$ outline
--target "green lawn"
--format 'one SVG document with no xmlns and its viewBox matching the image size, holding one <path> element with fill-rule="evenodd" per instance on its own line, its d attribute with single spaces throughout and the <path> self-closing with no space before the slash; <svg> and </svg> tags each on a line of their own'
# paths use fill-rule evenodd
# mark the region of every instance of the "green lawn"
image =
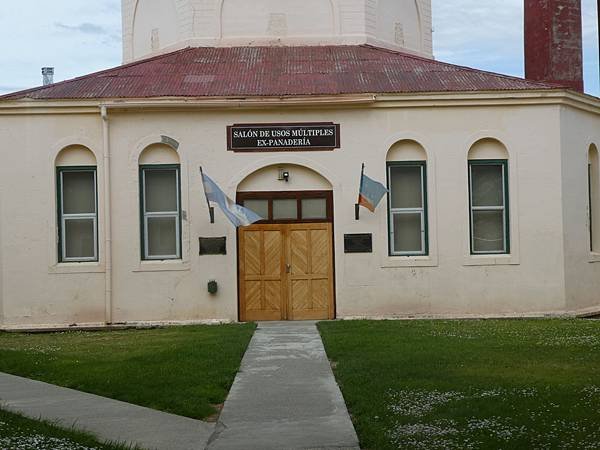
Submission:
<svg viewBox="0 0 600 450">
<path fill-rule="evenodd" d="M 103 444 L 99 442 L 92 436 L 88 434 L 58 427 L 48 422 L 31 420 L 0 409 L 0 449 L 7 450 L 130 450 L 127 446 Z"/>
<path fill-rule="evenodd" d="M 102 332 L 76 332 L 32 335 L 5 333 L 0 333 L 0 371 L 67 387 L 197 419 L 206 419 L 218 412 L 216 406 L 224 402 L 238 370 L 244 353 L 255 328 L 254 324 L 236 325 L 176 327 L 163 329 Z"/>
<path fill-rule="evenodd" d="M 319 326 L 327 351 L 355 424 L 363 448 L 371 450 L 406 449 L 600 449 L 600 321 L 568 320 L 501 321 L 386 321 L 322 322 Z"/>
</svg>

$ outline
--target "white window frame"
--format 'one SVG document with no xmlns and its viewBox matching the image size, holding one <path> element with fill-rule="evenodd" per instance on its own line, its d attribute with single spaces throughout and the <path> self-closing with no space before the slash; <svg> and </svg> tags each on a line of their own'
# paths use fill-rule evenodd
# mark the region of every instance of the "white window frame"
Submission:
<svg viewBox="0 0 600 450">
<path fill-rule="evenodd" d="M 496 254 L 501 255 L 510 253 L 509 247 L 510 243 L 509 238 L 510 228 L 508 217 L 508 200 L 507 196 L 508 188 L 507 184 L 508 180 L 508 160 L 468 160 L 469 170 L 469 198 L 470 220 L 470 243 L 472 255 L 492 255 Z M 502 194 L 503 206 L 473 206 L 473 175 L 472 170 L 473 166 L 500 166 L 502 169 Z M 474 221 L 474 211 L 502 211 L 503 222 L 502 226 L 503 230 L 503 249 L 495 251 L 475 251 Z"/>
<path fill-rule="evenodd" d="M 59 213 L 60 229 L 60 255 L 59 262 L 69 263 L 70 262 L 98 262 L 98 215 L 97 168 L 89 167 L 58 167 L 59 181 L 60 207 Z M 95 212 L 82 214 L 64 214 L 64 181 L 63 176 L 65 172 L 70 173 L 92 172 L 94 176 L 94 198 Z M 94 245 L 94 255 L 91 257 L 67 257 L 66 226 L 67 221 L 72 220 L 89 220 L 93 219 Z"/>
<path fill-rule="evenodd" d="M 145 165 L 140 167 L 141 178 L 142 210 L 142 231 L 143 253 L 142 251 L 143 260 L 152 261 L 175 260 L 182 259 L 181 244 L 181 218 L 180 165 Z M 170 170 L 175 171 L 176 177 L 176 197 L 177 211 L 148 212 L 146 210 L 146 171 L 165 171 Z M 176 254 L 168 255 L 149 255 L 149 246 L 148 221 L 153 218 L 176 218 Z"/>
<path fill-rule="evenodd" d="M 389 235 L 389 252 L 390 256 L 428 256 L 427 221 L 427 189 L 426 166 L 426 161 L 413 161 L 411 162 L 388 162 L 388 185 L 389 193 L 388 197 Z M 393 208 L 392 171 L 394 167 L 419 167 L 421 178 L 421 191 L 422 195 L 421 202 L 422 206 L 419 208 Z M 421 252 L 410 251 L 408 252 L 395 250 L 394 216 L 402 214 L 420 214 L 421 232 Z"/>
</svg>

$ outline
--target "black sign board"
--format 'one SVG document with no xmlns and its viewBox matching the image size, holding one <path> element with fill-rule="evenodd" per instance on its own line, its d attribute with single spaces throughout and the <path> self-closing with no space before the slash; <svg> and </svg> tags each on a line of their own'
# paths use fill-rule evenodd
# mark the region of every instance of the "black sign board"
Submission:
<svg viewBox="0 0 600 450">
<path fill-rule="evenodd" d="M 201 238 L 199 239 L 200 243 L 200 255 L 226 255 L 226 237 L 208 238 Z"/>
<path fill-rule="evenodd" d="M 372 234 L 346 234 L 344 237 L 344 249 L 345 253 L 373 253 L 372 242 Z"/>
<path fill-rule="evenodd" d="M 340 125 L 332 123 L 302 123 L 298 124 L 261 124 L 235 125 L 227 127 L 227 136 L 228 150 L 236 152 L 267 152 L 333 150 L 340 147 Z"/>
</svg>

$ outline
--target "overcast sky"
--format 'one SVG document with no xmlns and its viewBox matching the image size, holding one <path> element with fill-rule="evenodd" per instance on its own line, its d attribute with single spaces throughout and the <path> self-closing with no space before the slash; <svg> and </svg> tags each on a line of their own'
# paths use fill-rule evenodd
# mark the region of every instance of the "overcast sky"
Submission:
<svg viewBox="0 0 600 450">
<path fill-rule="evenodd" d="M 21 0 L 8 2 L 4 0 L 0 14 L 0 94 L 41 85 L 40 67 L 56 66 L 56 82 L 117 65 L 121 62 L 121 35 L 120 0 Z M 512 75 L 523 76 L 523 0 L 433 0 L 435 57 L 439 60 Z M 599 96 L 597 17 L 596 12 L 596 0 L 582 0 L 584 12 L 584 50 L 586 85 L 586 92 Z"/>
</svg>

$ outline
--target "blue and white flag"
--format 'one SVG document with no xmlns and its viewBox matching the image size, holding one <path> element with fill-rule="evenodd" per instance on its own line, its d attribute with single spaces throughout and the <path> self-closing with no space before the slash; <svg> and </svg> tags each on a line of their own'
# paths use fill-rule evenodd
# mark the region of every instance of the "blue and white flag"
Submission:
<svg viewBox="0 0 600 450">
<path fill-rule="evenodd" d="M 364 174 L 364 166 L 363 164 L 359 194 L 359 199 L 358 204 L 368 209 L 372 212 L 374 212 L 379 203 L 388 191 L 388 189 L 382 184 L 372 179 Z"/>
<path fill-rule="evenodd" d="M 263 219 L 251 210 L 234 203 L 218 186 L 212 179 L 203 173 L 202 172 L 203 183 L 206 197 L 209 202 L 213 202 L 217 204 L 225 215 L 235 227 L 240 227 L 248 226 Z"/>
</svg>

